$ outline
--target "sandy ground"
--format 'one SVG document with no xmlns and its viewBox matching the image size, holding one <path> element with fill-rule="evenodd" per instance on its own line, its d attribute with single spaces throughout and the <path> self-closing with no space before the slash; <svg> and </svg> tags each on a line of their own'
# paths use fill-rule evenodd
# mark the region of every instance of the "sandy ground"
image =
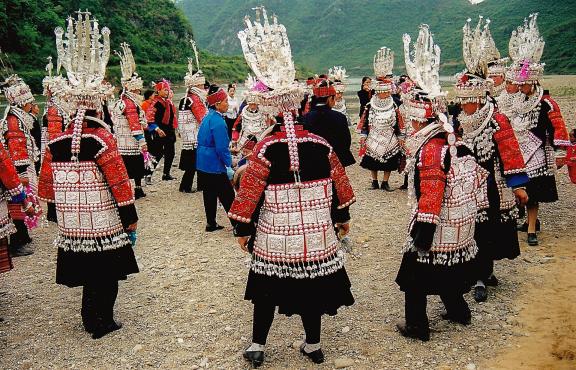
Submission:
<svg viewBox="0 0 576 370">
<path fill-rule="evenodd" d="M 243 369 L 248 367 L 240 355 L 251 337 L 251 304 L 242 300 L 247 272 L 245 265 L 246 256 L 237 248 L 230 229 L 211 234 L 205 233 L 201 193 L 186 195 L 176 192 L 178 182 L 161 182 L 157 176 L 153 185 L 146 188 L 149 196 L 137 202 L 140 218 L 137 254 L 141 272 L 121 284 L 116 310 L 117 319 L 124 323 L 124 328 L 100 340 L 94 341 L 82 330 L 79 312 L 82 289 L 71 289 L 54 284 L 56 248 L 51 244 L 57 229 L 52 225 L 34 232 L 35 255 L 15 259 L 15 269 L 0 278 L 0 357 L 0 368 L 13 369 L 46 368 L 203 368 Z M 489 301 L 479 305 L 467 294 L 473 314 L 473 323 L 467 328 L 441 320 L 442 305 L 437 297 L 430 297 L 428 309 L 433 338 L 428 344 L 405 339 L 395 331 L 394 322 L 403 319 L 403 296 L 394 282 L 401 257 L 399 250 L 404 238 L 407 216 L 406 193 L 400 190 L 390 193 L 368 190 L 369 175 L 358 166 L 352 166 L 349 173 L 359 201 L 352 207 L 353 223 L 352 233 L 358 258 L 348 260 L 347 269 L 352 281 L 356 305 L 340 311 L 338 316 L 324 318 L 322 342 L 327 362 L 316 368 L 327 369 L 345 365 L 358 369 L 576 369 L 576 281 L 573 275 L 576 256 L 574 213 L 576 206 L 576 187 L 570 183 L 564 168 L 557 177 L 561 199 L 557 204 L 542 206 L 540 247 L 527 247 L 524 234 L 520 234 L 522 255 L 514 261 L 500 261 L 495 268 L 502 284 L 490 290 Z M 299 319 L 277 316 L 269 338 L 265 368 L 314 368 L 294 347 L 304 334 Z M 562 98 L 560 102 L 570 127 L 574 127 L 575 100 Z M 395 188 L 401 185 L 402 177 L 392 174 L 391 183 Z M 218 222 L 229 226 L 221 209 Z M 176 168 L 172 174 L 182 175 Z"/>
</svg>

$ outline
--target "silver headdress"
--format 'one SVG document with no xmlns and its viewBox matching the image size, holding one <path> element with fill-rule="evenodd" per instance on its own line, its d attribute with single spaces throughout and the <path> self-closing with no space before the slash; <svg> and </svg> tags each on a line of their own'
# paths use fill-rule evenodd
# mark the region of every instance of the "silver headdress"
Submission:
<svg viewBox="0 0 576 370">
<path fill-rule="evenodd" d="M 120 44 L 122 50 L 121 52 L 115 51 L 115 54 L 119 57 L 120 61 L 121 75 L 122 73 L 121 82 L 126 91 L 130 91 L 141 90 L 143 87 L 143 82 L 136 72 L 136 63 L 132 52 L 130 48 L 130 45 L 124 42 Z"/>
<path fill-rule="evenodd" d="M 410 45 L 411 39 L 408 34 L 404 34 L 403 38 L 404 48 L 405 63 L 408 76 L 416 83 L 420 90 L 426 92 L 431 99 L 446 95 L 441 90 L 439 79 L 440 58 L 441 50 L 439 46 L 434 44 L 433 37 L 427 24 L 421 24 L 418 37 L 414 45 L 414 50 L 410 53 Z"/>
<path fill-rule="evenodd" d="M 271 25 L 264 7 L 256 7 L 256 20 L 253 24 L 248 16 L 244 17 L 247 28 L 238 33 L 246 61 L 258 80 L 272 90 L 260 93 L 259 100 L 263 113 L 274 115 L 282 112 L 287 135 L 290 160 L 290 169 L 296 173 L 299 169 L 299 163 L 295 131 L 292 112 L 297 110 L 304 95 L 303 89 L 294 81 L 295 75 L 295 69 L 290 46 L 285 26 L 278 23 L 277 17 L 273 15 Z M 262 24 L 260 20 L 261 14 L 263 19 Z"/>
<path fill-rule="evenodd" d="M 261 93 L 261 100 L 262 108 L 275 115 L 279 112 L 291 111 L 298 108 L 299 104 L 303 97 L 303 90 L 294 82 L 295 74 L 295 69 L 292 57 L 290 45 L 284 25 L 278 23 L 277 18 L 274 14 L 270 25 L 266 10 L 262 7 L 256 7 L 256 19 L 254 24 L 247 15 L 244 20 L 247 28 L 238 33 L 246 61 L 257 79 L 273 91 Z M 262 15 L 263 22 L 259 21 Z"/>
<path fill-rule="evenodd" d="M 536 84 L 543 74 L 545 64 L 540 63 L 545 44 L 537 25 L 537 13 L 529 15 L 529 19 L 524 19 L 524 24 L 513 31 L 509 43 L 509 53 L 513 63 L 506 74 L 506 78 L 510 81 L 518 84 L 531 83 Z"/>
<path fill-rule="evenodd" d="M 66 32 L 60 26 L 55 29 L 57 53 L 58 52 L 57 75 L 63 66 L 66 71 L 67 77 L 69 82 L 65 92 L 66 98 L 72 105 L 72 109 L 92 109 L 101 110 L 103 102 L 113 95 L 114 87 L 104 80 L 110 53 L 110 31 L 106 26 L 100 31 L 97 20 L 90 18 L 91 13 L 77 11 L 78 19 L 68 18 Z"/>
<path fill-rule="evenodd" d="M 334 87 L 337 92 L 342 93 L 345 91 L 345 87 L 346 87 L 345 83 L 348 76 L 346 74 L 346 69 L 341 66 L 335 66 L 331 68 L 330 67 L 328 74 L 329 79 L 334 82 Z"/>
<path fill-rule="evenodd" d="M 432 135 L 441 132 L 446 132 L 450 153 L 455 160 L 456 156 L 456 137 L 452 126 L 444 113 L 446 110 L 444 98 L 446 94 L 442 92 L 439 80 L 439 73 L 441 49 L 435 44 L 428 25 L 421 24 L 418 38 L 414 46 L 414 52 L 410 53 L 410 43 L 411 39 L 408 34 L 404 34 L 403 38 L 406 69 L 409 77 L 417 86 L 411 93 L 411 98 L 405 102 L 407 106 L 407 115 L 410 120 L 426 123 L 433 119 L 433 123 L 428 125 L 407 138 L 406 143 L 411 163 L 414 163 L 414 155 L 421 144 Z"/>
<path fill-rule="evenodd" d="M 457 81 L 455 87 L 456 101 L 461 104 L 472 102 L 485 103 L 487 94 L 490 90 L 492 85 L 492 81 L 486 79 L 488 72 L 488 63 L 493 60 L 499 58 L 499 54 L 497 50 L 492 47 L 493 42 L 489 30 L 489 26 L 490 20 L 486 20 L 486 23 L 482 27 L 484 19 L 480 16 L 477 26 L 473 29 L 470 27 L 471 21 L 470 17 L 463 28 L 463 58 L 466 66 L 466 70 L 456 75 Z"/>
<path fill-rule="evenodd" d="M 42 81 L 43 89 L 43 95 L 53 97 L 57 96 L 61 96 L 66 90 L 68 80 L 60 75 L 53 75 L 53 69 L 52 56 L 47 57 L 48 62 L 45 68 L 47 75 Z"/>
<path fill-rule="evenodd" d="M 245 98 L 246 103 L 250 104 L 251 103 L 258 103 L 258 96 L 259 94 L 256 88 L 258 83 L 258 81 L 250 74 L 249 73 L 244 83 L 245 87 L 244 100 Z"/>
<path fill-rule="evenodd" d="M 22 107 L 28 103 L 34 102 L 34 97 L 29 86 L 24 81 L 24 80 L 14 73 L 12 66 L 9 62 L 8 57 L 5 53 L 3 58 L 2 53 L 0 49 L 0 57 L 1 73 L 4 80 L 0 86 L 10 106 L 11 105 Z"/>
<path fill-rule="evenodd" d="M 487 56 L 486 59 L 488 62 L 488 71 L 487 76 L 488 78 L 496 76 L 504 76 L 506 71 L 506 65 L 510 58 L 506 57 L 502 58 L 500 53 L 491 34 L 490 27 L 490 21 L 488 18 L 484 27 L 484 35 L 486 42 L 486 52 Z"/>
<path fill-rule="evenodd" d="M 86 110 L 92 110 L 101 111 L 105 101 L 113 96 L 114 87 L 104 80 L 108 61 L 110 56 L 110 31 L 106 26 L 100 30 L 97 20 L 90 18 L 91 13 L 78 11 L 78 18 L 75 20 L 69 16 L 66 32 L 60 26 L 55 29 L 57 53 L 58 53 L 57 71 L 58 75 L 62 66 L 66 71 L 68 83 L 63 94 L 71 114 L 77 113 L 73 120 L 72 155 L 73 159 L 77 159 L 80 148 L 83 121 Z"/>
<path fill-rule="evenodd" d="M 428 25 L 422 24 L 419 30 L 419 35 L 414 45 L 414 50 L 410 53 L 410 45 L 411 39 L 408 34 L 404 34 L 403 38 L 405 62 L 407 73 L 410 78 L 417 86 L 412 93 L 412 98 L 407 102 L 408 106 L 408 114 L 410 119 L 423 122 L 430 118 L 436 117 L 439 113 L 444 111 L 444 99 L 445 93 L 441 91 L 439 79 L 440 58 L 441 50 L 438 45 L 434 44 L 433 38 Z"/>
<path fill-rule="evenodd" d="M 194 55 L 194 58 L 188 58 L 188 71 L 184 78 L 184 82 L 186 87 L 190 88 L 199 85 L 204 85 L 206 81 L 204 74 L 200 68 L 199 59 L 199 53 L 197 49 L 196 42 L 191 39 L 190 41 Z M 196 64 L 196 72 L 194 72 L 194 60 Z"/>
<path fill-rule="evenodd" d="M 394 64 L 394 52 L 390 49 L 386 47 L 381 47 L 378 51 L 374 56 L 373 61 L 374 71 L 376 78 L 382 77 L 386 77 L 392 75 L 393 68 Z"/>
</svg>

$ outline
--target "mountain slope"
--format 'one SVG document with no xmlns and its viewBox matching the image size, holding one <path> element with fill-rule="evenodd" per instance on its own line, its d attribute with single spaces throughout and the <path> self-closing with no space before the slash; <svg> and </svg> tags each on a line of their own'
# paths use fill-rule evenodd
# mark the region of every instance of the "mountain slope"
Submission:
<svg viewBox="0 0 576 370">
<path fill-rule="evenodd" d="M 177 0 L 176 4 L 195 26 L 195 34 L 201 47 L 223 54 L 237 54 L 241 52 L 236 33 L 243 28 L 243 17 L 247 14 L 253 16 L 252 7 L 262 4 L 266 6 L 269 13 L 276 12 L 280 21 L 286 25 L 296 61 L 320 72 L 335 64 L 341 64 L 354 74 L 371 73 L 371 61 L 376 50 L 382 46 L 388 46 L 396 52 L 396 70 L 403 70 L 402 33 L 408 33 L 415 37 L 420 23 L 428 23 L 435 36 L 435 41 L 442 47 L 443 74 L 452 73 L 462 68 L 461 57 L 461 29 L 469 16 L 475 21 L 480 13 L 492 20 L 491 27 L 495 40 L 503 56 L 507 55 L 507 44 L 511 33 L 531 12 L 539 12 L 539 26 L 546 43 L 543 60 L 547 65 L 547 73 L 576 73 L 576 59 L 572 57 L 576 51 L 576 0 L 559 1 L 549 0 L 487 0 L 474 6 L 465 0 L 388 0 L 384 1 L 352 0 Z"/>
<path fill-rule="evenodd" d="M 54 27 L 63 26 L 69 14 L 76 18 L 75 9 L 88 9 L 99 22 L 101 27 L 106 26 L 111 30 L 111 48 L 118 51 L 120 42 L 128 42 L 131 46 L 138 66 L 137 70 L 146 82 L 165 77 L 180 84 L 186 71 L 187 58 L 193 55 L 188 41 L 192 34 L 192 27 L 181 11 L 176 8 L 173 1 L 165 0 L 128 0 L 118 1 L 96 0 L 7 0 L 0 3 L 0 45 L 14 67 L 36 91 L 40 90 L 47 56 L 56 57 Z M 243 58 L 239 56 L 217 56 L 202 52 L 200 60 L 205 73 L 209 79 L 219 78 L 227 81 L 244 79 L 249 70 Z M 117 83 L 120 75 L 118 58 L 112 53 L 108 66 L 108 78 Z"/>
</svg>

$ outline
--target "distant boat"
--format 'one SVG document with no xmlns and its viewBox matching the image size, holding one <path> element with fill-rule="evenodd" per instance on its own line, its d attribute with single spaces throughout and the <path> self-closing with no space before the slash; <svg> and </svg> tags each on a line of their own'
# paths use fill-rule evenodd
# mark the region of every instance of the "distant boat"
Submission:
<svg viewBox="0 0 576 370">
<path fill-rule="evenodd" d="M 474 5 L 484 2 L 486 0 L 468 0 L 470 3 Z"/>
</svg>

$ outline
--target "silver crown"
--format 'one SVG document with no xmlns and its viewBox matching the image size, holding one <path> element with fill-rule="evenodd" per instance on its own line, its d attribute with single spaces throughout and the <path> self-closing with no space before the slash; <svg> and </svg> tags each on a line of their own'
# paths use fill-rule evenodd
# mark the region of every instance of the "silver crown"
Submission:
<svg viewBox="0 0 576 370">
<path fill-rule="evenodd" d="M 136 72 L 136 65 L 133 54 L 130 48 L 130 45 L 124 42 L 120 45 L 122 50 L 121 52 L 115 51 L 115 53 L 120 59 L 121 74 L 122 74 L 121 80 L 122 84 L 127 91 L 141 90 L 143 87 L 143 82 Z"/>
<path fill-rule="evenodd" d="M 57 75 L 62 67 L 66 70 L 68 82 L 65 93 L 67 99 L 71 104 L 72 109 L 82 108 L 100 110 L 104 101 L 113 95 L 113 86 L 104 80 L 108 61 L 110 56 L 110 30 L 106 27 L 99 29 L 98 20 L 90 18 L 91 13 L 78 11 L 78 18 L 75 20 L 69 16 L 66 32 L 60 26 L 55 29 L 57 51 L 58 55 L 57 66 Z"/>
<path fill-rule="evenodd" d="M 479 21 L 473 30 L 471 26 L 471 20 L 469 17 L 463 28 L 463 58 L 466 66 L 467 72 L 480 77 L 485 77 L 487 73 L 488 63 L 491 59 L 498 59 L 500 54 L 495 58 L 492 57 L 489 53 L 489 47 L 490 43 L 489 38 L 491 39 L 488 26 L 491 20 L 487 20 L 485 26 L 482 27 L 484 20 L 482 16 L 479 16 Z"/>
<path fill-rule="evenodd" d="M 290 45 L 284 25 L 280 24 L 276 16 L 272 15 L 272 23 L 270 23 L 264 7 L 256 7 L 256 19 L 253 23 L 247 15 L 244 20 L 247 28 L 238 33 L 245 59 L 255 76 L 257 80 L 274 90 L 260 93 L 260 101 L 264 109 L 269 109 L 272 114 L 282 111 L 290 111 L 298 108 L 303 96 L 303 90 L 294 82 L 295 74 L 295 68 L 292 57 Z"/>
<path fill-rule="evenodd" d="M 404 34 L 403 38 L 405 62 L 407 73 L 411 80 L 415 82 L 421 91 L 425 92 L 430 99 L 445 95 L 441 90 L 439 79 L 440 58 L 441 50 L 439 46 L 435 44 L 428 25 L 423 24 L 420 26 L 418 38 L 414 44 L 414 49 L 411 53 L 410 48 L 411 37 L 407 34 Z"/>
<path fill-rule="evenodd" d="M 346 85 L 345 84 L 346 80 L 348 76 L 346 74 L 346 69 L 341 66 L 335 66 L 331 68 L 330 68 L 328 72 L 328 76 L 330 80 L 334 82 L 334 86 L 335 90 L 339 93 L 343 93 L 345 90 Z"/>
<path fill-rule="evenodd" d="M 378 51 L 374 56 L 373 60 L 374 72 L 376 77 L 385 77 L 392 74 L 394 63 L 394 52 L 390 49 L 386 47 L 381 47 Z"/>
<path fill-rule="evenodd" d="M 513 31 L 509 43 L 509 53 L 513 63 L 507 71 L 506 78 L 510 81 L 521 84 L 526 83 L 537 83 L 543 74 L 545 64 L 540 62 L 543 52 L 545 44 L 544 40 L 541 36 L 537 24 L 537 13 L 529 15 L 529 19 L 524 19 L 524 24 Z"/>
<path fill-rule="evenodd" d="M 194 55 L 194 58 L 188 58 L 188 71 L 185 76 L 184 79 L 185 86 L 189 88 L 195 86 L 200 85 L 204 85 L 206 81 L 204 74 L 200 68 L 199 59 L 199 54 L 196 43 L 192 38 L 190 41 Z M 196 65 L 196 72 L 194 72 L 194 60 Z"/>
<path fill-rule="evenodd" d="M 537 13 L 529 15 L 529 19 L 525 19 L 523 25 L 518 27 L 517 30 L 513 31 L 509 42 L 509 54 L 514 63 L 522 63 L 527 61 L 532 64 L 536 64 L 540 63 L 544 48 L 545 43 L 539 32 L 537 24 Z"/>
</svg>

